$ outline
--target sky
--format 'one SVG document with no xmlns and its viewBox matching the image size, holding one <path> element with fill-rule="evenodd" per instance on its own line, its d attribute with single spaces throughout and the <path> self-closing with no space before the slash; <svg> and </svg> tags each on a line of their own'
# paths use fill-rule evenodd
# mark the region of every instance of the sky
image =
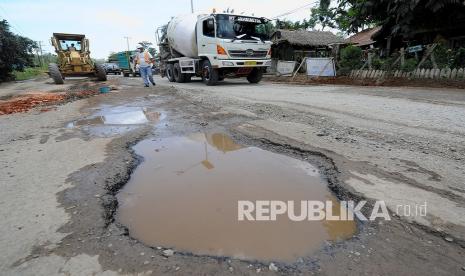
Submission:
<svg viewBox="0 0 465 276">
<path fill-rule="evenodd" d="M 129 37 L 130 48 L 134 49 L 139 41 L 149 41 L 155 43 L 155 29 L 165 24 L 174 16 L 190 13 L 190 0 L 140 0 L 136 1 L 118 0 L 77 0 L 73 1 L 53 0 L 0 0 L 0 19 L 6 19 L 10 24 L 13 32 L 42 42 L 43 50 L 47 52 L 54 52 L 50 42 L 50 38 L 54 32 L 86 34 L 90 41 L 91 57 L 96 58 L 107 58 L 110 52 L 116 52 L 126 50 L 127 46 L 125 37 Z M 310 7 L 318 4 L 319 0 L 194 0 L 194 12 L 212 12 L 213 8 L 220 12 L 228 8 L 234 9 L 236 13 L 272 18 L 290 11 L 296 11 L 291 14 L 280 18 L 295 21 L 310 17 Z"/>
</svg>

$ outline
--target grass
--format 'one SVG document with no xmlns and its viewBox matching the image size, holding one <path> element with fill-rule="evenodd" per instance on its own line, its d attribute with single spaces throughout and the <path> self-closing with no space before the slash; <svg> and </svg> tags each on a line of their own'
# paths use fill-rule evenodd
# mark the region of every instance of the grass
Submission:
<svg viewBox="0 0 465 276">
<path fill-rule="evenodd" d="M 31 79 L 43 74 L 45 74 L 46 71 L 47 73 L 47 69 L 42 67 L 27 67 L 23 72 L 19 71 L 12 71 L 16 81 L 17 80 L 18 81 Z"/>
</svg>

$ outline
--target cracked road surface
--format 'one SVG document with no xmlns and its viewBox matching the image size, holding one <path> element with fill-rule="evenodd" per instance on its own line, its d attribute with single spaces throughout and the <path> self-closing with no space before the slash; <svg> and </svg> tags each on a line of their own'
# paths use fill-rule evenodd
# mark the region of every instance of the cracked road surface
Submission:
<svg viewBox="0 0 465 276">
<path fill-rule="evenodd" d="M 143 89 L 139 79 L 115 77 L 119 89 L 107 95 L 101 95 L 61 105 L 48 112 L 34 110 L 24 113 L 0 116 L 0 217 L 2 221 L 0 228 L 0 271 L 5 275 L 171 274 L 179 275 L 192 274 L 310 274 L 333 275 L 388 274 L 411 275 L 463 275 L 465 267 L 465 138 L 465 92 L 461 90 L 438 89 L 334 86 L 299 86 L 267 83 L 250 85 L 241 81 L 229 81 L 215 87 L 206 87 L 202 83 L 172 84 L 160 78 L 156 88 Z M 393 215 L 392 221 L 360 222 L 358 232 L 353 238 L 343 242 L 326 244 L 319 252 L 291 264 L 275 262 L 278 272 L 271 271 L 268 263 L 244 261 L 225 257 L 196 256 L 182 252 L 166 257 L 160 249 L 148 247 L 134 239 L 113 218 L 116 207 L 114 195 L 127 181 L 133 169 L 141 162 L 130 148 L 137 142 L 150 137 L 163 138 L 213 130 L 228 133 L 239 142 L 315 162 L 328 179 L 330 187 L 340 199 L 384 200 Z M 127 126 L 91 126 L 69 127 L 70 123 L 84 119 L 103 108 L 125 106 L 157 109 L 167 117 L 161 122 Z M 424 205 L 426 201 L 427 216 L 406 216 L 400 205 Z M 20 88 L 8 86 L 1 94 L 22 93 Z M 38 80 L 38 90 L 51 84 Z"/>
</svg>

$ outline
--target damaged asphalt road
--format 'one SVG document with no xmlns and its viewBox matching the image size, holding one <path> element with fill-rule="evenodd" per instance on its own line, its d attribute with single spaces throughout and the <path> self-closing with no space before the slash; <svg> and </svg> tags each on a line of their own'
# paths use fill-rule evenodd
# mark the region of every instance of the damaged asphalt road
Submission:
<svg viewBox="0 0 465 276">
<path fill-rule="evenodd" d="M 139 79 L 118 78 L 118 91 L 61 105 L 48 112 L 33 110 L 23 113 L 0 116 L 0 180 L 2 191 L 0 195 L 1 236 L 0 247 L 4 249 L 0 261 L 0 269 L 5 275 L 70 274 L 175 274 L 179 275 L 252 274 L 312 274 L 333 275 L 388 274 L 411 275 L 462 275 L 465 264 L 465 181 L 465 141 L 465 92 L 458 90 L 437 91 L 433 89 L 348 87 L 340 86 L 295 86 L 264 83 L 256 86 L 233 81 L 214 87 L 206 87 L 199 83 L 170 85 L 166 80 L 159 80 L 156 88 L 143 89 Z M 149 247 L 131 237 L 127 229 L 114 219 L 117 206 L 116 195 L 142 160 L 130 147 L 144 139 L 157 139 L 211 131 L 227 133 L 237 142 L 308 161 L 319 168 L 335 195 L 342 200 L 356 199 L 384 200 L 392 212 L 403 202 L 428 204 L 428 217 L 393 216 L 393 221 L 359 222 L 356 234 L 346 241 L 326 242 L 318 252 L 292 263 L 245 261 L 227 257 L 197 256 L 187 252 L 170 252 L 161 247 Z M 91 115 L 104 108 L 122 106 L 156 111 L 164 115 L 161 119 L 121 126 L 100 124 L 78 125 L 72 123 L 84 119 L 96 119 Z"/>
</svg>

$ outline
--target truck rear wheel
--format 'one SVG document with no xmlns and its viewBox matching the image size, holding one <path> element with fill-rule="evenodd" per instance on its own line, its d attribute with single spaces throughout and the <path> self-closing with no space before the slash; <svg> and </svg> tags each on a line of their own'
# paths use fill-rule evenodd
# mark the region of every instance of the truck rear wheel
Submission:
<svg viewBox="0 0 465 276">
<path fill-rule="evenodd" d="M 187 82 L 186 81 L 186 75 L 182 73 L 181 68 L 179 63 L 175 63 L 173 67 L 173 74 L 176 82 L 181 83 Z"/>
<path fill-rule="evenodd" d="M 255 84 L 260 82 L 262 80 L 263 76 L 263 70 L 260 68 L 254 68 L 251 73 L 247 76 L 247 80 L 251 83 Z"/>
<path fill-rule="evenodd" d="M 205 84 L 209 86 L 213 86 L 217 84 L 219 79 L 219 73 L 217 69 L 213 68 L 209 60 L 205 60 L 203 63 L 202 68 L 202 79 Z"/>
<path fill-rule="evenodd" d="M 105 69 L 102 65 L 98 64 L 95 67 L 97 77 L 98 81 L 106 81 L 107 79 L 107 74 Z"/>
<path fill-rule="evenodd" d="M 167 77 L 170 82 L 175 82 L 174 73 L 174 68 L 173 64 L 168 64 L 166 68 L 166 75 Z"/>
<path fill-rule="evenodd" d="M 57 64 L 55 63 L 50 63 L 48 67 L 49 71 L 50 77 L 54 80 L 55 84 L 62 84 L 64 83 L 64 79 L 61 73 Z"/>
</svg>

